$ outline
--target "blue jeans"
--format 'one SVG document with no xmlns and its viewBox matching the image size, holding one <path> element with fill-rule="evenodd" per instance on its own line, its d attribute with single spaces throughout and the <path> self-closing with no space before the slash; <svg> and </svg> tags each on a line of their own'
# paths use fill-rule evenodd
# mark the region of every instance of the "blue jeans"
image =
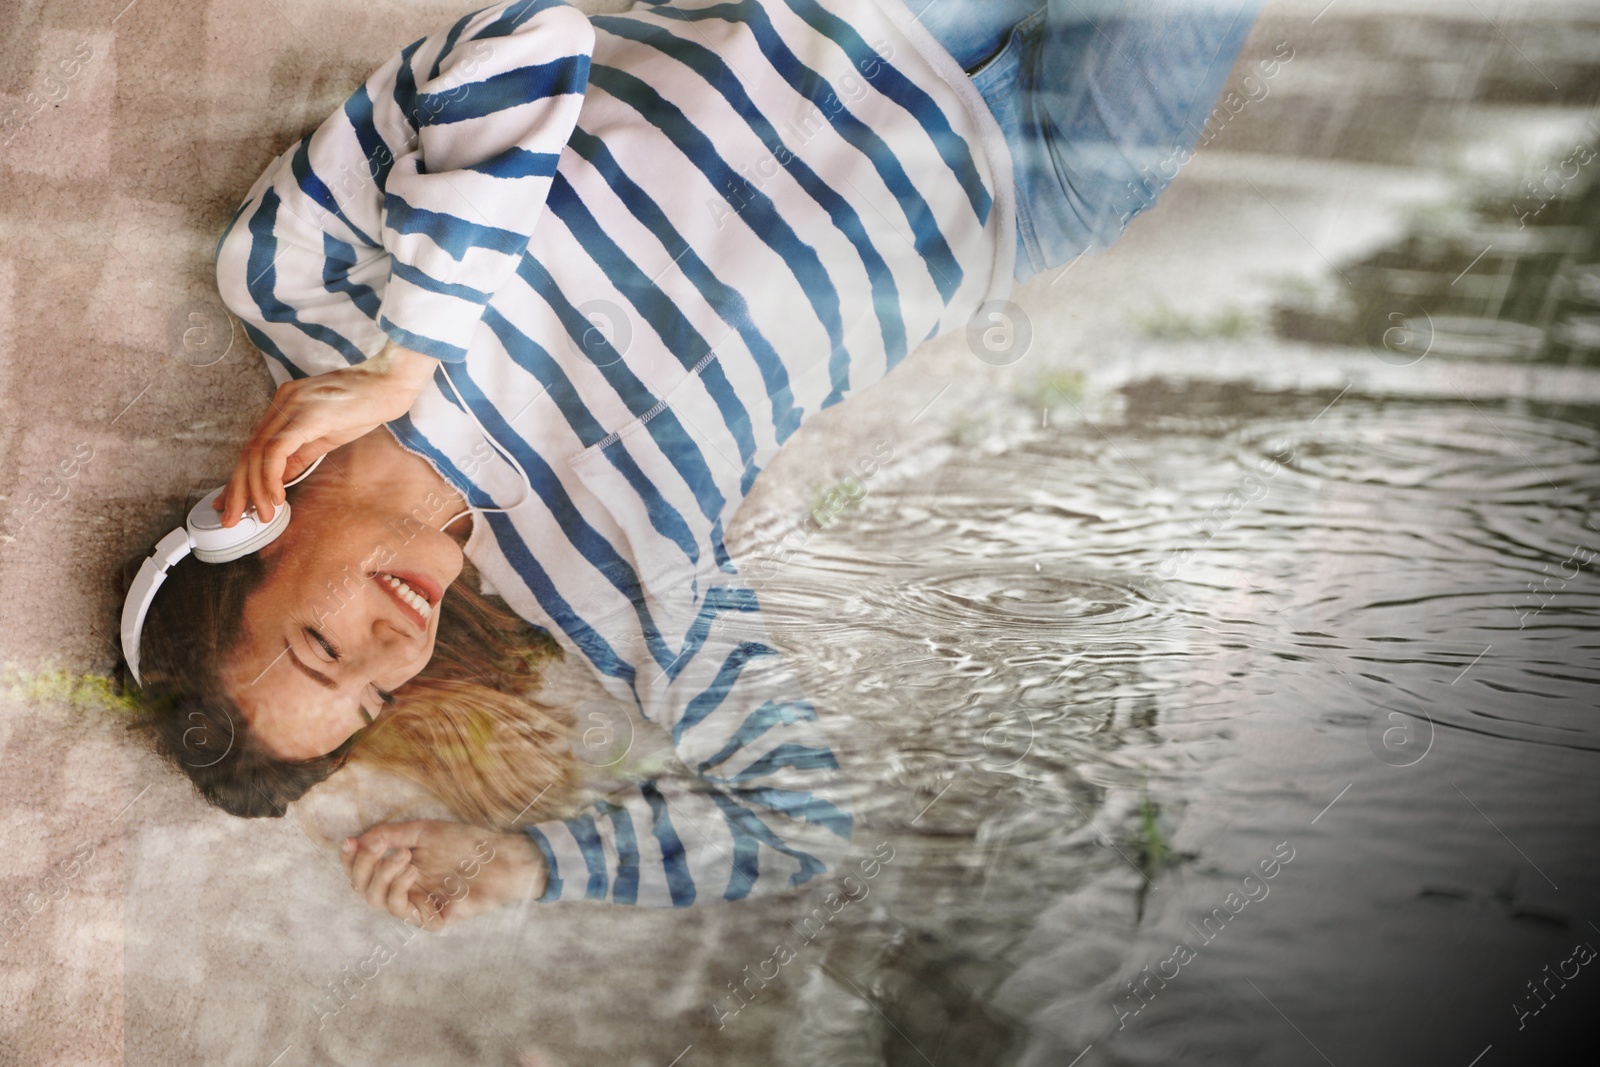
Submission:
<svg viewBox="0 0 1600 1067">
<path fill-rule="evenodd" d="M 1261 0 L 904 0 L 908 8 L 969 74 L 1002 129 L 1011 150 L 1017 194 L 1017 279 L 1022 280 L 1114 242 L 1130 219 L 1151 206 L 1194 149 L 1257 12 Z"/>
</svg>

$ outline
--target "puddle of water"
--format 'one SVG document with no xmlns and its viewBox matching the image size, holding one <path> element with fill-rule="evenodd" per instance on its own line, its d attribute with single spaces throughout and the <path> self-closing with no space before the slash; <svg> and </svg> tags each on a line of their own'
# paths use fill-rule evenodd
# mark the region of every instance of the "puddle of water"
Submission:
<svg viewBox="0 0 1600 1067">
<path fill-rule="evenodd" d="M 893 929 L 916 953 L 879 953 L 852 972 L 902 1032 L 879 1062 L 917 1062 L 915 1051 L 960 1038 L 981 1062 L 1065 1063 L 1092 1044 L 1095 1064 L 1322 1062 L 1282 1014 L 1337 1063 L 1463 1062 L 1516 1027 L 1510 1005 L 1549 954 L 1570 940 L 1599 939 L 1600 859 L 1586 844 L 1600 827 L 1592 752 L 1600 748 L 1593 619 L 1600 614 L 1600 408 L 1406 400 L 1348 392 L 1336 398 L 1192 382 L 1185 388 L 1126 389 L 1118 421 L 1013 429 L 1002 445 L 875 491 L 848 519 L 848 536 L 821 539 L 766 595 L 778 628 L 808 650 L 810 693 L 847 727 L 831 733 L 858 782 L 861 833 L 888 837 L 902 854 L 880 914 L 856 945 Z M 885 992 L 932 974 L 963 977 L 902 1000 Z M 1409 1007 L 1394 1007 L 1400 980 L 1421 984 Z M 945 1006 L 943 1023 L 920 1017 L 931 999 Z"/>
</svg>

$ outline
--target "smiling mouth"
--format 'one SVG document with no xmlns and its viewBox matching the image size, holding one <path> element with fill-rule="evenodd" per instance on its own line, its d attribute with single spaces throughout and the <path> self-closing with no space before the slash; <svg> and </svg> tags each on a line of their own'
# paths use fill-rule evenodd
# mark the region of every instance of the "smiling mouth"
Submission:
<svg viewBox="0 0 1600 1067">
<path fill-rule="evenodd" d="M 379 573 L 376 577 L 380 585 L 405 609 L 410 613 L 421 626 L 425 627 L 434 610 L 427 596 L 416 590 L 404 580 L 387 573 Z"/>
</svg>

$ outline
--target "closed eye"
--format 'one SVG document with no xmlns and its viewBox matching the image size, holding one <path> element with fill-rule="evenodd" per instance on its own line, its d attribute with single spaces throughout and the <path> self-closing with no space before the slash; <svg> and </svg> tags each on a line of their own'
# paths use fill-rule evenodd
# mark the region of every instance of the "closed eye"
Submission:
<svg viewBox="0 0 1600 1067">
<path fill-rule="evenodd" d="M 337 662 L 340 658 L 338 651 L 319 631 L 305 626 L 304 631 L 309 641 L 321 648 L 327 658 L 328 662 Z"/>
<path fill-rule="evenodd" d="M 338 649 L 320 632 L 310 626 L 303 626 L 302 630 L 311 646 L 320 650 L 327 658 L 328 662 L 338 662 L 341 658 Z M 395 704 L 395 696 L 391 693 L 372 684 L 371 688 L 382 705 L 391 706 Z M 367 726 L 371 726 L 375 720 L 374 714 L 366 709 L 365 704 L 358 704 L 357 711 Z M 333 687 L 331 681 L 327 681 L 315 672 L 306 670 L 324 684 Z"/>
</svg>

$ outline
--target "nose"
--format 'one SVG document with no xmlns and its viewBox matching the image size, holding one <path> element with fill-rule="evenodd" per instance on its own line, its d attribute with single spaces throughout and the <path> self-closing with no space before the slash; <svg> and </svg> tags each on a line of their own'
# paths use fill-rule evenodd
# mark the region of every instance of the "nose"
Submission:
<svg viewBox="0 0 1600 1067">
<path fill-rule="evenodd" d="M 386 665 L 395 665 L 415 658 L 427 641 L 426 632 L 418 630 L 411 621 L 401 618 L 396 607 L 383 592 L 377 591 L 377 599 L 373 602 L 369 631 L 376 660 Z"/>
</svg>

